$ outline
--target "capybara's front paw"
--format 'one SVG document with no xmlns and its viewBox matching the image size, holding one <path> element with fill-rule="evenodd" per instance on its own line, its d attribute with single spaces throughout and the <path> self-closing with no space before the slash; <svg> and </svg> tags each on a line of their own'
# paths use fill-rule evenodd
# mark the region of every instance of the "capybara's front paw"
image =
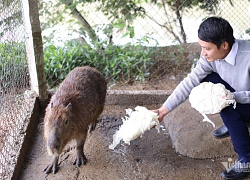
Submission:
<svg viewBox="0 0 250 180">
<path fill-rule="evenodd" d="M 72 163 L 78 167 L 82 166 L 80 165 L 85 165 L 87 162 L 86 156 L 83 154 L 79 155 L 78 154 L 74 162 Z"/>
<path fill-rule="evenodd" d="M 55 174 L 58 170 L 58 157 L 54 157 L 50 164 L 45 168 L 44 167 L 44 171 L 47 175 L 48 174 L 52 172 Z"/>
</svg>

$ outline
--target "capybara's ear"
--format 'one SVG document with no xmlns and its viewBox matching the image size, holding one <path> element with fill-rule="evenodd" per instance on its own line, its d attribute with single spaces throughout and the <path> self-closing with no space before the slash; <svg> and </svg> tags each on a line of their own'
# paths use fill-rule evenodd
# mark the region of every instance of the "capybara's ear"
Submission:
<svg viewBox="0 0 250 180">
<path fill-rule="evenodd" d="M 71 111 L 72 109 L 72 104 L 70 102 L 66 107 L 67 110 Z"/>
</svg>

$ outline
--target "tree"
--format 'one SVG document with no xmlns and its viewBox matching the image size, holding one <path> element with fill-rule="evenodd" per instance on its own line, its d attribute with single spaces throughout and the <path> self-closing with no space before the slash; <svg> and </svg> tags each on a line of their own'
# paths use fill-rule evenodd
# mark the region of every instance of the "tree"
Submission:
<svg viewBox="0 0 250 180">
<path fill-rule="evenodd" d="M 143 1 L 137 0 L 104 0 L 102 6 L 104 11 L 108 14 L 118 19 L 115 22 L 123 23 L 125 28 L 126 26 L 130 32 L 134 29 L 130 25 L 137 16 L 148 17 L 161 27 L 166 29 L 166 31 L 170 33 L 178 43 L 186 43 L 187 38 L 186 35 L 182 20 L 184 12 L 196 7 L 205 11 L 209 13 L 215 13 L 219 4 L 223 0 L 163 0 L 147 0 Z M 150 16 L 143 6 L 144 2 L 153 4 L 158 6 L 164 10 L 165 18 L 166 19 L 164 23 L 160 23 L 153 17 Z M 233 6 L 232 0 L 229 0 L 230 4 Z"/>
<path fill-rule="evenodd" d="M 80 30 L 80 34 L 84 34 L 83 35 L 87 34 L 89 38 L 93 41 L 96 41 L 97 39 L 95 32 L 91 26 L 88 22 L 84 17 L 82 12 L 81 12 L 77 9 L 76 5 L 80 5 L 84 1 L 63 0 L 56 1 L 50 0 L 46 1 L 41 1 L 40 4 L 40 15 L 42 18 L 41 22 L 43 22 L 41 26 L 43 30 L 56 25 L 56 24 L 63 23 L 61 24 L 70 23 L 74 23 L 79 24 L 82 28 L 78 29 Z M 78 31 L 74 29 L 73 31 Z"/>
<path fill-rule="evenodd" d="M 96 0 L 60 0 L 56 1 L 51 0 L 47 1 L 41 1 L 40 14 L 44 17 L 42 28 L 45 29 L 49 27 L 53 24 L 54 25 L 60 23 L 65 23 L 65 17 L 69 17 L 70 14 L 73 18 L 68 21 L 73 22 L 80 24 L 83 27 L 79 29 L 81 34 L 87 34 L 89 38 L 90 38 L 92 42 L 98 41 L 98 38 L 95 32 L 93 27 L 88 22 L 84 16 L 84 11 L 78 9 L 84 9 L 85 3 L 92 3 L 99 2 Z M 110 21 L 110 25 L 106 27 L 106 31 L 111 31 L 115 27 L 122 29 L 126 28 L 130 33 L 130 37 L 133 37 L 133 28 L 128 24 L 132 24 L 132 21 L 138 16 L 145 14 L 145 12 L 143 12 L 143 8 L 137 6 L 136 3 L 140 2 L 135 2 L 131 0 L 123 0 L 117 1 L 103 0 L 102 3 L 95 7 L 97 11 L 102 11 L 105 16 L 107 16 Z M 61 13 L 60 9 L 65 9 L 64 13 Z M 110 36 L 110 42 L 112 37 L 112 33 Z M 53 8 L 50 7 L 55 7 Z"/>
<path fill-rule="evenodd" d="M 186 43 L 187 38 L 186 35 L 184 28 L 182 19 L 183 17 L 183 12 L 187 11 L 192 8 L 197 7 L 209 13 L 215 13 L 216 10 L 218 5 L 221 1 L 222 0 L 170 0 L 152 0 L 151 3 L 156 4 L 164 9 L 165 17 L 166 17 L 166 21 L 162 24 L 158 22 L 152 17 L 147 14 L 145 15 L 148 17 L 161 27 L 165 28 L 169 33 L 173 35 L 173 36 L 177 42 L 182 43 Z M 231 5 L 233 5 L 231 0 L 229 0 Z M 177 32 L 176 32 L 174 27 L 177 27 Z"/>
<path fill-rule="evenodd" d="M 218 5 L 222 0 L 160 0 L 103 0 L 96 8 L 97 11 L 102 11 L 105 16 L 110 20 L 110 24 L 111 25 L 107 26 L 109 32 L 112 32 L 114 28 L 122 29 L 126 29 L 125 35 L 134 36 L 133 21 L 138 17 L 148 17 L 161 27 L 165 28 L 167 32 L 171 34 L 178 43 L 185 43 L 187 38 L 186 35 L 182 20 L 184 12 L 196 7 L 205 11 L 209 13 L 214 13 Z M 84 11 L 79 9 L 84 6 L 85 3 L 94 3 L 100 1 L 94 0 L 60 0 L 53 6 L 62 7 L 67 10 L 65 13 L 71 14 L 83 28 L 81 29 L 83 34 L 87 33 L 90 38 L 93 42 L 99 39 L 98 38 L 93 28 L 84 17 Z M 148 3 L 156 5 L 163 9 L 165 14 L 165 19 L 166 19 L 164 23 L 160 23 L 155 19 L 148 14 L 143 6 L 144 3 Z M 49 12 L 47 8 L 52 5 L 45 2 L 41 12 L 46 12 L 50 14 L 50 19 L 52 20 L 46 22 L 52 23 L 51 22 L 55 23 L 55 19 L 62 21 L 66 19 L 62 17 L 66 15 L 56 12 Z M 229 0 L 232 6 L 232 0 Z M 112 39 L 112 33 L 109 38 Z"/>
</svg>

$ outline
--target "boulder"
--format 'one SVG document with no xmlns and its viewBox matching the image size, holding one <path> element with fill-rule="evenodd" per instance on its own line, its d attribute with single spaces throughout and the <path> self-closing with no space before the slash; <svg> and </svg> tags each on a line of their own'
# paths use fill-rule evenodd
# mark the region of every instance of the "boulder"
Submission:
<svg viewBox="0 0 250 180">
<path fill-rule="evenodd" d="M 187 100 L 174 110 L 166 116 L 164 118 L 164 122 L 166 129 L 170 136 L 174 147 L 177 153 L 192 158 L 196 158 L 201 159 L 221 157 L 228 156 L 232 156 L 236 155 L 233 149 L 231 138 L 229 137 L 221 139 L 217 139 L 213 137 L 212 133 L 223 124 L 222 120 L 219 114 L 211 115 L 207 117 L 215 123 L 215 129 L 210 122 L 203 122 L 203 116 L 199 112 L 192 108 L 188 100 Z"/>
</svg>

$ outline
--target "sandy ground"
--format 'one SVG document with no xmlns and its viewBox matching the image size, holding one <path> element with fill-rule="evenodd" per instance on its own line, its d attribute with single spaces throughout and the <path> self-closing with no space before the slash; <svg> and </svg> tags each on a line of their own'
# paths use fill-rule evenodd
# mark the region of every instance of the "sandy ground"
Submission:
<svg viewBox="0 0 250 180">
<path fill-rule="evenodd" d="M 34 135 L 34 143 L 28 156 L 27 161 L 20 176 L 20 180 L 46 179 L 51 180 L 63 179 L 72 180 L 82 179 L 87 180 L 118 180 L 122 179 L 135 180 L 157 180 L 163 179 L 192 180 L 196 179 L 207 180 L 215 180 L 220 179 L 220 173 L 226 169 L 221 162 L 228 162 L 228 157 L 212 159 L 194 159 L 182 156 L 176 153 L 168 133 L 163 126 L 159 134 L 155 129 L 146 132 L 142 137 L 132 141 L 130 145 L 124 144 L 122 141 L 113 151 L 107 147 L 112 143 L 113 135 L 122 123 L 121 119 L 125 114 L 125 106 L 111 106 L 106 107 L 95 130 L 89 134 L 84 148 L 85 154 L 88 160 L 87 164 L 78 168 L 72 164 L 75 157 L 75 151 L 74 142 L 68 145 L 60 156 L 60 162 L 59 171 L 55 174 L 45 174 L 43 170 L 49 162 L 51 157 L 47 154 L 45 142 L 43 136 L 43 125 L 41 117 L 41 122 L 37 128 L 37 134 Z M 152 109 L 160 105 L 154 105 L 147 108 Z"/>
<path fill-rule="evenodd" d="M 159 180 L 165 179 L 170 180 L 221 180 L 220 173 L 226 169 L 221 162 L 230 162 L 227 160 L 234 160 L 238 157 L 230 156 L 225 156 L 215 158 L 199 159 L 195 159 L 178 154 L 174 148 L 172 140 L 163 123 L 159 134 L 155 129 L 146 132 L 142 137 L 132 141 L 130 145 L 125 144 L 122 142 L 112 151 L 108 146 L 112 143 L 114 134 L 122 123 L 121 118 L 125 116 L 125 108 L 135 108 L 135 105 L 127 106 L 109 105 L 105 107 L 104 111 L 99 119 L 96 129 L 89 134 L 84 147 L 85 154 L 88 160 L 87 164 L 78 168 L 72 164 L 75 158 L 75 147 L 73 142 L 68 145 L 60 156 L 59 163 L 59 171 L 55 174 L 46 174 L 42 171 L 48 164 L 51 159 L 47 152 L 44 138 L 43 137 L 43 117 L 41 117 L 40 123 L 34 136 L 34 140 L 26 162 L 20 176 L 19 180 L 41 180 L 45 179 L 50 180 L 76 180 L 80 179 L 87 180 Z M 178 76 L 168 78 L 164 77 L 150 82 L 130 86 L 129 84 L 120 85 L 116 85 L 111 88 L 115 89 L 138 90 L 160 90 L 171 91 L 177 84 L 176 78 L 182 79 Z M 149 109 L 159 108 L 162 104 L 146 106 Z M 197 136 L 196 131 L 191 131 L 188 138 Z M 177 109 L 175 113 L 180 115 L 184 113 Z M 194 142 L 193 146 L 200 146 Z M 212 133 L 213 129 L 211 129 L 211 138 L 213 138 Z M 190 144 L 188 148 L 193 147 Z M 188 117 L 194 119 L 196 117 Z M 189 123 L 187 120 L 185 123 Z"/>
</svg>

